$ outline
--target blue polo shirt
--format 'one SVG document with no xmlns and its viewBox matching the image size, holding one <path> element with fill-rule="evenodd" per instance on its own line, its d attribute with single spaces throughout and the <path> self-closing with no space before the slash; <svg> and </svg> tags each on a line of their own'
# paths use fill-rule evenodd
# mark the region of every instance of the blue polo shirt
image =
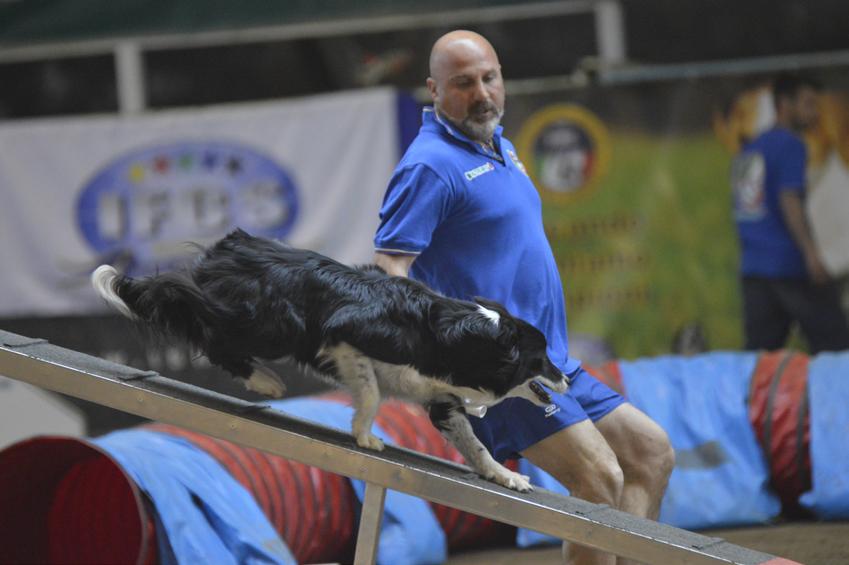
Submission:
<svg viewBox="0 0 849 565">
<path fill-rule="evenodd" d="M 543 228 L 540 198 L 510 142 L 501 135 L 502 127 L 498 127 L 494 136 L 495 151 L 470 140 L 428 107 L 423 114 L 423 124 L 419 133 L 394 171 L 380 213 L 381 222 L 374 240 L 376 250 L 386 253 L 417 255 L 409 275 L 447 296 L 468 300 L 480 296 L 501 302 L 513 314 L 532 324 L 547 336 L 549 358 L 568 375 L 580 367 L 580 361 L 568 357 L 567 327 L 563 291 L 556 263 Z"/>
<path fill-rule="evenodd" d="M 801 139 L 789 130 L 777 127 L 762 134 L 744 147 L 733 163 L 731 178 L 734 197 L 735 217 L 741 248 L 741 271 L 744 276 L 755 276 L 773 278 L 803 278 L 808 277 L 804 258 L 784 220 L 779 198 L 782 191 L 792 191 L 804 197 L 805 191 L 806 149 Z"/>
</svg>

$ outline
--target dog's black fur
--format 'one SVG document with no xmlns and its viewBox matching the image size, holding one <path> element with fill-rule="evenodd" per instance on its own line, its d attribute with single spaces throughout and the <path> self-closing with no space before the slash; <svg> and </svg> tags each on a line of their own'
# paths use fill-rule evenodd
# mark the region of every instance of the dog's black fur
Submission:
<svg viewBox="0 0 849 565">
<path fill-rule="evenodd" d="M 475 303 L 447 298 L 410 279 L 389 276 L 377 266 L 351 268 L 314 252 L 293 248 L 237 230 L 206 250 L 187 273 L 172 273 L 139 279 L 118 275 L 110 266 L 100 267 L 92 276 L 96 288 L 112 305 L 155 332 L 184 339 L 234 376 L 247 380 L 248 387 L 273 396 L 283 395 L 282 383 L 262 365 L 262 361 L 290 357 L 351 389 L 355 408 L 354 433 L 360 445 L 380 449 L 383 445 L 369 432 L 381 393 L 416 401 L 430 408 L 431 419 L 481 474 L 512 488 L 529 490 L 528 481 L 494 462 L 474 437 L 464 416 L 463 399 L 468 397 L 477 404 L 492 405 L 508 396 L 521 396 L 541 405 L 551 400 L 533 379 L 538 379 L 559 392 L 565 390 L 567 381 L 546 355 L 546 339 L 535 327 L 509 314 L 499 303 L 477 298 Z"/>
</svg>

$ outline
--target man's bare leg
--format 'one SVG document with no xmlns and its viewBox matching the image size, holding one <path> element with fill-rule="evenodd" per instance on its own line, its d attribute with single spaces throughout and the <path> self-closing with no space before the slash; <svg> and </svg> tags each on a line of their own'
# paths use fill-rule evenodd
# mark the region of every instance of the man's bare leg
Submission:
<svg viewBox="0 0 849 565">
<path fill-rule="evenodd" d="M 624 479 L 615 454 L 591 420 L 584 420 L 557 432 L 524 450 L 521 454 L 534 464 L 547 472 L 569 489 L 572 495 L 590 502 L 606 504 L 614 508 L 619 508 L 622 496 Z M 614 565 L 616 556 L 573 543 L 564 543 L 565 562 L 577 565 Z"/>
<path fill-rule="evenodd" d="M 658 518 L 660 505 L 667 486 L 669 477 L 674 467 L 674 452 L 663 429 L 647 416 L 632 405 L 626 403 L 618 407 L 595 423 L 616 456 L 624 475 L 624 484 L 619 509 L 632 514 L 654 520 Z M 622 565 L 634 562 L 619 558 L 618 563 Z"/>
</svg>

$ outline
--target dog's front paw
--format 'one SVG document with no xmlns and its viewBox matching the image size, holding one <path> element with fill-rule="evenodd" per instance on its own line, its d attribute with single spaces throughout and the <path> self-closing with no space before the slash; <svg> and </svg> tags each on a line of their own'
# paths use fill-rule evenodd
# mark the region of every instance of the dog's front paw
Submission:
<svg viewBox="0 0 849 565">
<path fill-rule="evenodd" d="M 534 490 L 529 480 L 529 477 L 509 470 L 503 467 L 494 472 L 493 476 L 487 477 L 490 480 L 507 488 L 521 492 L 528 492 Z"/>
<path fill-rule="evenodd" d="M 373 434 L 369 433 L 361 433 L 356 438 L 357 444 L 361 447 L 378 451 L 382 451 L 384 449 L 384 445 L 383 441 Z"/>
</svg>

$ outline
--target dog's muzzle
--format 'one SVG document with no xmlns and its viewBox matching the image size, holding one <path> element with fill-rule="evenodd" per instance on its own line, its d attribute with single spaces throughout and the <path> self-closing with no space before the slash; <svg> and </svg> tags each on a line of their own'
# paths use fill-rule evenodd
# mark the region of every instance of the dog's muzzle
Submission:
<svg viewBox="0 0 849 565">
<path fill-rule="evenodd" d="M 537 382 L 532 380 L 528 384 L 529 389 L 533 392 L 542 403 L 546 404 L 550 404 L 552 401 L 550 394 Z"/>
</svg>

